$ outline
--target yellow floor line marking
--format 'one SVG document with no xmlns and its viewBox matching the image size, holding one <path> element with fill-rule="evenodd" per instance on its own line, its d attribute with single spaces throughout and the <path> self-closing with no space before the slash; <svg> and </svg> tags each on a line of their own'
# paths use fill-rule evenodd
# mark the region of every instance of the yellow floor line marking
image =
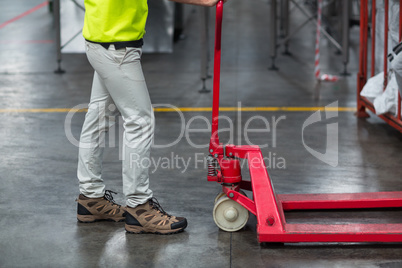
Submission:
<svg viewBox="0 0 402 268">
<path fill-rule="evenodd" d="M 221 107 L 219 111 L 228 112 L 234 112 L 238 111 L 247 112 L 274 112 L 278 111 L 291 112 L 303 112 L 324 111 L 353 112 L 357 111 L 355 107 L 291 107 L 229 107 Z M 87 109 L 81 109 L 59 108 L 47 108 L 45 109 L 0 109 L 0 113 L 57 113 L 80 112 L 87 112 Z M 211 112 L 213 108 L 209 107 L 177 107 L 177 109 L 171 108 L 154 108 L 155 113 L 156 112 Z"/>
<path fill-rule="evenodd" d="M 86 109 L 80 109 L 60 108 L 48 108 L 46 109 L 0 109 L 0 113 L 67 113 L 71 111 L 72 112 L 85 112 L 88 110 Z"/>
</svg>

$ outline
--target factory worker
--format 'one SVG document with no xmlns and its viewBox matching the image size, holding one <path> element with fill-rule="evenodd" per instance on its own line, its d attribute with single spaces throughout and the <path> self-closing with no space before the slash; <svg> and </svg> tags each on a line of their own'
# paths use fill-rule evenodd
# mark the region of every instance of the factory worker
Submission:
<svg viewBox="0 0 402 268">
<path fill-rule="evenodd" d="M 178 233 L 187 227 L 187 219 L 170 215 L 163 210 L 149 187 L 149 178 L 147 160 L 150 156 L 150 150 L 154 135 L 154 115 L 148 91 L 141 67 L 141 55 L 148 10 L 147 0 L 85 0 L 85 20 L 83 30 L 83 35 L 86 40 L 86 52 L 89 62 L 95 70 L 93 80 L 90 101 L 80 139 L 77 174 L 79 182 L 80 195 L 77 200 L 77 219 L 82 222 L 92 222 L 100 220 L 125 221 L 125 230 L 130 233 L 148 233 L 167 234 Z M 122 166 L 123 192 L 126 198 L 126 206 L 119 205 L 114 202 L 111 191 L 105 190 L 102 174 L 102 157 L 104 145 L 104 134 L 113 124 L 112 118 L 119 114 L 123 117 L 124 123 Z M 179 3 L 199 5 L 212 7 L 217 4 L 218 0 L 174 0 Z"/>
</svg>

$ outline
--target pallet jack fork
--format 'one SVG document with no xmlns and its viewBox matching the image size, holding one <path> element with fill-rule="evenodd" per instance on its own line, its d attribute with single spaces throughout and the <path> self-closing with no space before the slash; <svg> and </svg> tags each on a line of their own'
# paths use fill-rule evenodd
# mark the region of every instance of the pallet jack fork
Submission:
<svg viewBox="0 0 402 268">
<path fill-rule="evenodd" d="M 212 122 L 212 133 L 210 143 L 208 160 L 208 181 L 214 181 L 222 184 L 223 193 L 217 197 L 214 209 L 214 219 L 219 227 L 227 223 L 228 228 L 220 228 L 225 230 L 236 231 L 242 228 L 245 223 L 232 228 L 231 223 L 236 222 L 242 213 L 238 208 L 246 209 L 257 217 L 257 234 L 259 242 L 279 242 L 284 243 L 307 242 L 402 242 L 402 224 L 287 224 L 285 218 L 284 211 L 295 210 L 314 210 L 385 208 L 402 208 L 402 192 L 383 192 L 344 194 L 276 194 L 265 166 L 262 153 L 258 146 L 246 146 L 224 145 L 219 143 L 218 130 L 221 47 L 221 40 L 223 5 L 223 1 L 219 1 L 216 7 L 216 22 L 214 68 Z M 239 158 L 248 160 L 251 181 L 242 180 Z M 253 200 L 244 195 L 240 189 L 248 190 L 253 192 Z M 226 204 L 223 208 L 222 204 Z"/>
</svg>

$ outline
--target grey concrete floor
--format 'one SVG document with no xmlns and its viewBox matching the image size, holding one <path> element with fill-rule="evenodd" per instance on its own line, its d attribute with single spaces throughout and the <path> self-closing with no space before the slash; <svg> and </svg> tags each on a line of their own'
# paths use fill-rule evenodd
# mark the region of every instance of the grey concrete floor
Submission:
<svg viewBox="0 0 402 268">
<path fill-rule="evenodd" d="M 220 188 L 218 184 L 206 181 L 206 170 L 199 160 L 207 155 L 207 148 L 195 148 L 194 144 L 200 145 L 209 143 L 209 132 L 193 132 L 180 137 L 183 123 L 191 128 L 206 129 L 206 122 L 200 118 L 210 119 L 210 112 L 184 112 L 182 120 L 176 112 L 156 112 L 156 145 L 175 144 L 164 148 L 153 148 L 153 160 L 168 161 L 170 165 L 152 165 L 151 170 L 151 188 L 167 212 L 187 217 L 189 225 L 185 232 L 173 236 L 135 235 L 125 234 L 124 223 L 99 222 L 90 225 L 76 222 L 76 198 L 78 194 L 76 171 L 78 149 L 66 138 L 78 139 L 85 113 L 76 112 L 66 126 L 67 112 L 46 110 L 53 108 L 68 109 L 88 102 L 93 72 L 84 55 L 74 54 L 64 55 L 62 65 L 67 73 L 56 76 L 55 44 L 51 42 L 54 32 L 52 16 L 45 7 L 0 28 L 0 218 L 0 267 L 402 267 L 402 244 L 329 243 L 270 245 L 257 243 L 256 218 L 251 216 L 245 228 L 239 232 L 229 233 L 219 230 L 212 218 L 213 201 Z M 351 111 L 339 112 L 338 117 L 323 121 L 304 130 L 305 145 L 325 153 L 326 123 L 337 123 L 339 128 L 339 164 L 333 167 L 317 159 L 306 150 L 302 142 L 302 125 L 313 111 L 241 112 L 223 112 L 232 121 L 222 120 L 222 128 L 230 128 L 221 134 L 222 141 L 246 144 L 244 132 L 236 129 L 243 129 L 247 121 L 257 115 L 267 119 L 271 127 L 273 121 L 281 119 L 274 132 L 247 133 L 251 143 L 268 146 L 261 151 L 270 163 L 269 172 L 277 193 L 342 193 L 382 191 L 402 191 L 402 135 L 375 116 L 365 120 L 357 119 Z M 221 106 L 236 107 L 240 102 L 242 107 L 322 107 L 337 101 L 340 107 L 355 107 L 358 36 L 358 26 L 351 29 L 351 61 L 348 67 L 352 75 L 334 83 L 316 84 L 313 76 L 314 40 L 314 25 L 308 25 L 291 42 L 292 57 L 279 54 L 277 62 L 280 70 L 276 72 L 269 71 L 268 40 L 269 6 L 266 1 L 256 0 L 251 1 L 231 0 L 225 7 L 224 19 Z M 173 54 L 143 54 L 143 67 L 154 106 L 170 104 L 179 107 L 211 107 L 212 95 L 197 93 L 201 87 L 199 63 L 199 10 L 186 22 L 185 39 L 177 43 Z M 293 212 L 286 215 L 289 222 L 402 222 L 402 210 L 372 211 L 360 212 Z M 120 192 L 114 199 L 123 204 L 119 149 L 117 136 L 105 151 L 103 175 L 108 189 Z M 0 25 L 42 2 L 42 0 L 8 2 L 1 0 Z M 323 40 L 322 68 L 325 73 L 336 74 L 342 70 L 342 58 Z M 291 26 L 296 27 L 304 18 L 293 9 Z M 249 128 L 265 128 L 262 119 L 251 121 Z M 14 109 L 41 109 L 23 111 Z M 190 164 L 185 168 L 182 160 Z M 249 173 L 243 168 L 245 178 Z"/>
</svg>

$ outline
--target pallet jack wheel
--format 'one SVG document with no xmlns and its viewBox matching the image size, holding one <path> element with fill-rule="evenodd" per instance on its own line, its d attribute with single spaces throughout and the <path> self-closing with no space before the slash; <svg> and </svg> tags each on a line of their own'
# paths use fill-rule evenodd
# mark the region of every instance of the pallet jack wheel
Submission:
<svg viewBox="0 0 402 268">
<path fill-rule="evenodd" d="M 219 192 L 221 193 L 218 193 L 216 197 L 215 196 L 214 204 L 216 204 L 219 199 L 224 196 L 225 196 L 227 195 L 223 192 Z"/>
<path fill-rule="evenodd" d="M 246 224 L 249 218 L 249 211 L 243 207 L 243 206 L 229 198 L 224 193 L 220 193 L 217 197 L 213 211 L 213 217 L 215 222 L 218 227 L 224 231 L 230 232 L 234 232 L 239 230 L 243 228 Z M 240 192 L 245 195 L 241 190 Z"/>
</svg>

